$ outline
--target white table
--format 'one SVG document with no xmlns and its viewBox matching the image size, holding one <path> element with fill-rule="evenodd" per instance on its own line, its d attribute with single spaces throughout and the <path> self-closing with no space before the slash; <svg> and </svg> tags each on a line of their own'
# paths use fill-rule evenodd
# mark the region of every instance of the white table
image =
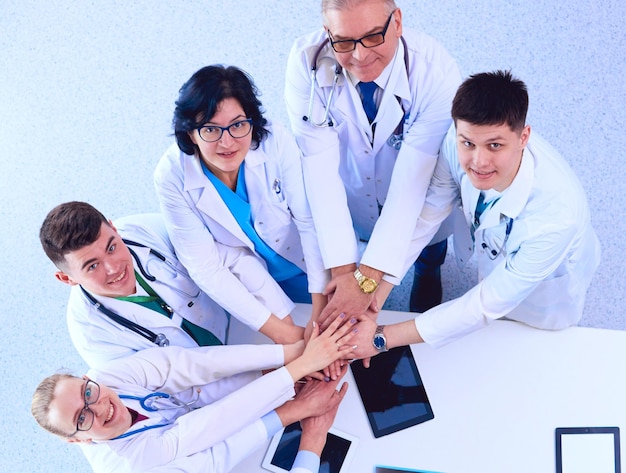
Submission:
<svg viewBox="0 0 626 473">
<path fill-rule="evenodd" d="M 556 332 L 537 330 L 512 321 L 497 321 L 487 327 L 439 349 L 433 349 L 422 343 L 411 346 L 435 415 L 434 419 L 390 435 L 374 439 L 350 371 L 345 379 L 351 385 L 340 407 L 334 427 L 359 437 L 358 450 L 349 470 L 355 473 L 372 473 L 376 463 L 449 473 L 551 473 L 555 471 L 554 434 L 555 427 L 596 426 L 619 426 L 623 437 L 621 455 L 625 459 L 626 426 L 626 332 L 576 327 Z M 234 322 L 231 331 L 230 343 L 263 343 L 269 340 Z M 265 472 L 260 465 L 266 450 L 262 448 L 236 467 L 235 473 Z M 378 316 L 381 323 L 400 321 L 413 317 L 410 313 L 384 311 Z M 308 311 L 307 305 L 299 305 L 293 315 L 298 323 L 304 324 Z"/>
</svg>

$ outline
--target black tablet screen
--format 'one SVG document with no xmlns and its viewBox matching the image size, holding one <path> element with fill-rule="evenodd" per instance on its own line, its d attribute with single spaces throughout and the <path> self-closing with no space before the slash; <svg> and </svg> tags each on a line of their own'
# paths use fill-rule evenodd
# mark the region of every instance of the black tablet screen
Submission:
<svg viewBox="0 0 626 473">
<path fill-rule="evenodd" d="M 364 368 L 359 360 L 350 365 L 375 438 L 386 435 L 434 418 L 433 412 L 411 351 L 409 346 L 395 348 L 371 358 L 370 368 Z"/>
<path fill-rule="evenodd" d="M 270 463 L 290 472 L 299 448 L 300 438 L 302 433 L 299 421 L 286 427 L 285 428 L 275 452 Z M 351 443 L 350 441 L 331 433 L 327 433 L 327 440 L 320 458 L 320 473 L 339 473 Z"/>
</svg>

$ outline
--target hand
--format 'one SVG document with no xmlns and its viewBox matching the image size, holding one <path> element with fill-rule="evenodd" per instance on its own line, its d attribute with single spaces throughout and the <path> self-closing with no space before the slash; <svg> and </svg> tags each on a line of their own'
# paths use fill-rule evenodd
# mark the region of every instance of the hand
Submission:
<svg viewBox="0 0 626 473">
<path fill-rule="evenodd" d="M 354 358 L 359 359 L 365 359 L 377 355 L 378 353 L 372 342 L 378 323 L 367 315 L 365 315 L 360 317 L 358 323 L 354 326 L 352 330 L 345 339 L 339 339 L 338 344 L 348 343 L 348 342 L 357 346 L 358 347 L 353 350 Z M 369 360 L 367 360 L 367 367 L 369 367 Z M 366 364 L 364 360 L 364 367 Z"/>
<path fill-rule="evenodd" d="M 310 380 L 300 388 L 293 400 L 287 402 L 275 410 L 279 416 L 284 427 L 294 422 L 305 418 L 312 417 L 321 416 L 336 408 L 343 397 L 347 388 L 347 383 L 343 385 L 340 392 L 335 391 L 340 379 L 328 382 L 315 380 Z M 344 366 L 341 373 L 341 378 L 347 371 L 347 366 Z"/>
<path fill-rule="evenodd" d="M 347 383 L 344 382 L 339 393 L 336 389 L 340 380 L 346 373 L 348 368 L 345 365 L 341 370 L 338 379 L 329 382 L 314 380 L 307 381 L 293 400 L 298 402 L 301 416 L 300 419 L 312 417 L 322 416 L 333 410 L 337 409 L 347 389 Z"/>
<path fill-rule="evenodd" d="M 328 330 L 321 333 L 318 324 L 314 325 L 311 337 L 308 342 L 302 355 L 297 359 L 286 365 L 286 367 L 294 379 L 294 382 L 305 376 L 320 370 L 326 367 L 336 360 L 353 358 L 353 351 L 356 347 L 349 343 L 350 338 L 347 334 L 351 331 L 352 327 L 358 320 L 352 319 L 347 323 L 340 327 L 345 316 L 339 317 L 329 326 Z M 336 342 L 343 337 L 343 341 L 340 345 Z"/>
<path fill-rule="evenodd" d="M 340 403 L 343 399 L 347 391 L 348 384 L 344 382 L 338 394 L 331 397 L 331 401 L 334 405 L 324 414 L 303 419 L 300 421 L 302 432 L 299 449 L 310 451 L 320 456 L 325 445 L 328 431 L 331 427 L 336 416 Z"/>
<path fill-rule="evenodd" d="M 373 294 L 367 294 L 362 291 L 352 273 L 345 273 L 333 278 L 326 287 L 325 294 L 333 293 L 332 297 L 320 315 L 318 320 L 323 330 L 338 316 L 343 313 L 349 318 L 362 315 L 368 308 L 375 313 L 379 311 L 377 302 Z"/>
</svg>

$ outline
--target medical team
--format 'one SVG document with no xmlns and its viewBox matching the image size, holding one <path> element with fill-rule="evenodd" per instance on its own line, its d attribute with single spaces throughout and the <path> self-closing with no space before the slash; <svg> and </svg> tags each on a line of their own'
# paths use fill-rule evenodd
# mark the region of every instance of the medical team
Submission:
<svg viewBox="0 0 626 473">
<path fill-rule="evenodd" d="M 301 447 L 292 472 L 318 472 L 321 446 L 347 387 L 335 390 L 351 358 L 368 358 L 395 346 L 425 342 L 438 347 L 504 316 L 546 330 L 576 325 L 582 314 L 585 294 L 600 258 L 599 243 L 591 225 L 585 192 L 565 160 L 527 125 L 528 95 L 524 83 L 503 70 L 473 75 L 463 81 L 455 61 L 434 38 L 402 27 L 402 13 L 393 0 L 322 0 L 323 29 L 295 40 L 287 65 L 285 100 L 293 134 L 266 119 L 252 79 L 237 67 L 213 65 L 198 70 L 180 89 L 172 120 L 176 141 L 160 159 L 153 177 L 162 212 L 129 217 L 112 222 L 88 203 L 70 202 L 56 206 L 43 222 L 39 236 L 45 252 L 57 268 L 56 279 L 72 287 L 66 315 L 72 341 L 92 370 L 83 378 L 57 374 L 43 380 L 34 394 L 32 412 L 41 427 L 80 445 L 95 471 L 227 471 L 282 427 L 301 419 L 303 428 Z M 460 298 L 441 304 L 441 268 L 452 232 L 456 259 L 466 263 L 476 248 L 480 282 Z M 415 273 L 410 299 L 410 311 L 424 313 L 397 325 L 377 325 L 377 312 L 412 265 Z M 271 338 L 278 346 L 227 346 L 229 315 Z M 311 317 L 306 327 L 296 326 L 290 316 L 294 302 L 311 302 Z M 156 412 L 142 399 L 158 397 Z"/>
</svg>

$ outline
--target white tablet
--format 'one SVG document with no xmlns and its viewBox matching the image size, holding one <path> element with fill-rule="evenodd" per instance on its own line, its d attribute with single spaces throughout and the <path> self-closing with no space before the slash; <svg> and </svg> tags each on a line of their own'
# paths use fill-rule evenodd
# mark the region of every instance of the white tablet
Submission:
<svg viewBox="0 0 626 473">
<path fill-rule="evenodd" d="M 301 432 L 300 423 L 296 422 L 284 428 L 273 437 L 263 461 L 262 468 L 275 473 L 289 473 L 295 460 L 299 447 Z M 322 453 L 320 461 L 320 471 L 331 473 L 348 473 L 348 467 L 356 449 L 358 438 L 332 428 L 327 433 L 327 441 Z"/>
<path fill-rule="evenodd" d="M 556 473 L 621 473 L 619 427 L 566 427 L 555 429 L 556 453 Z"/>
</svg>

